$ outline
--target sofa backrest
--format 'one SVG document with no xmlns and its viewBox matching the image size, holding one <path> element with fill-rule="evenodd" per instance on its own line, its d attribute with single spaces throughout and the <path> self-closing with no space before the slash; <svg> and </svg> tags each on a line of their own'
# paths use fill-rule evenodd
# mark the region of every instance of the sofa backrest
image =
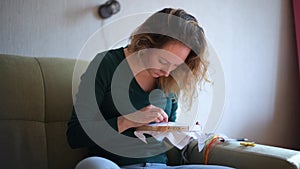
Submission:
<svg viewBox="0 0 300 169">
<path fill-rule="evenodd" d="M 72 103 L 72 77 L 76 60 L 59 58 L 41 58 L 18 56 L 0 54 L 0 134 L 0 169 L 30 169 L 34 168 L 41 169 L 73 169 L 80 160 L 87 156 L 87 149 L 82 149 L 72 150 L 67 143 L 66 136 L 67 123 L 71 115 Z M 169 164 L 174 165 L 180 164 L 182 160 L 178 149 L 173 149 L 168 152 Z M 88 63 L 81 61 L 79 67 L 84 69 Z M 75 70 L 76 75 L 82 71 Z M 77 87 L 78 81 L 75 85 Z"/>
<path fill-rule="evenodd" d="M 57 169 L 69 169 L 74 168 L 77 162 L 86 156 L 86 149 L 73 150 L 68 146 L 65 134 L 72 107 L 72 76 L 75 63 L 75 60 L 59 58 L 40 58 L 6 55 L 1 54 L 0 57 L 0 116 L 0 160 L 1 158 L 0 168 L 4 169 L 8 168 L 12 168 L 16 169 L 20 168 Z"/>
</svg>

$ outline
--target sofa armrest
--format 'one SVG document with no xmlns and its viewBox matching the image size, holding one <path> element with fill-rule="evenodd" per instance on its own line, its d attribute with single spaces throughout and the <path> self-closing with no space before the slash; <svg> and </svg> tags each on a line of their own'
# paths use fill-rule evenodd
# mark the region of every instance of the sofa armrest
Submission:
<svg viewBox="0 0 300 169">
<path fill-rule="evenodd" d="M 226 143 L 221 143 L 211 148 L 209 155 L 208 165 L 209 164 L 221 165 L 233 167 L 239 169 L 264 169 L 268 168 L 277 169 L 300 169 L 300 151 L 298 151 L 282 148 L 271 146 L 256 144 L 254 147 L 250 146 L 244 146 L 240 145 L 240 142 L 224 142 Z M 188 147 L 186 151 L 186 162 L 196 164 L 203 163 L 204 156 L 204 152 L 199 152 L 198 149 L 197 142 L 193 141 Z"/>
</svg>

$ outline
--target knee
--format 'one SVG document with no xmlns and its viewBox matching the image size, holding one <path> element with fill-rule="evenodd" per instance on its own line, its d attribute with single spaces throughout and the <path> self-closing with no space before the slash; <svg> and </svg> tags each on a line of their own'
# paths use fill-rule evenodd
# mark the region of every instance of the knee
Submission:
<svg viewBox="0 0 300 169">
<path fill-rule="evenodd" d="M 120 169 L 120 167 L 118 165 L 111 161 L 107 159 L 100 157 L 89 157 L 85 159 L 84 159 L 77 164 L 75 168 L 76 169 Z"/>
</svg>

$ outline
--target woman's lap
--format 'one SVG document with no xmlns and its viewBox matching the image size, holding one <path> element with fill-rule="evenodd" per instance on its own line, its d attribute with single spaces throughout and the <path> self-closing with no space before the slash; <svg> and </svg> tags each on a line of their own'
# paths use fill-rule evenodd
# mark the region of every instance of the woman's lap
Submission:
<svg viewBox="0 0 300 169">
<path fill-rule="evenodd" d="M 76 165 L 75 169 L 120 169 L 120 167 L 118 165 L 111 161 L 107 159 L 100 157 L 89 157 L 87 158 L 86 158 L 81 161 Z"/>
<path fill-rule="evenodd" d="M 187 165 L 173 166 L 169 166 L 162 164 L 162 165 L 160 164 L 158 165 L 149 163 L 145 163 L 144 165 L 142 164 L 133 165 L 125 166 L 121 166 L 121 169 L 233 169 L 229 167 L 228 167 L 213 165 Z"/>
<path fill-rule="evenodd" d="M 223 166 L 211 165 L 190 165 L 172 166 L 168 166 L 164 164 L 156 163 L 144 163 L 131 165 L 123 166 L 119 167 L 118 165 L 111 161 L 107 159 L 100 157 L 90 157 L 81 161 L 76 165 L 75 169 L 231 169 L 233 168 Z"/>
<path fill-rule="evenodd" d="M 173 166 L 169 168 L 171 169 L 232 169 L 234 168 L 224 166 L 212 165 L 202 165 L 198 164 L 200 165 L 189 165 Z"/>
<path fill-rule="evenodd" d="M 168 166 L 164 164 L 146 163 L 144 164 L 140 164 L 125 166 L 121 166 L 121 169 L 233 169 L 229 167 L 228 167 L 213 165 L 188 165 L 172 166 Z"/>
</svg>

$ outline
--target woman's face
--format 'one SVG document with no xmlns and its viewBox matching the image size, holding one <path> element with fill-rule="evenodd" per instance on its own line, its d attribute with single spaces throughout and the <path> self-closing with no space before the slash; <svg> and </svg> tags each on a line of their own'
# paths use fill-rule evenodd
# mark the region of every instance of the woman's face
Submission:
<svg viewBox="0 0 300 169">
<path fill-rule="evenodd" d="M 169 42 L 160 49 L 147 49 L 146 55 L 143 60 L 144 63 L 147 68 L 148 71 L 152 77 L 157 78 L 163 76 L 168 77 L 171 71 L 175 69 L 185 61 L 191 50 L 190 48 L 179 42 Z"/>
</svg>

